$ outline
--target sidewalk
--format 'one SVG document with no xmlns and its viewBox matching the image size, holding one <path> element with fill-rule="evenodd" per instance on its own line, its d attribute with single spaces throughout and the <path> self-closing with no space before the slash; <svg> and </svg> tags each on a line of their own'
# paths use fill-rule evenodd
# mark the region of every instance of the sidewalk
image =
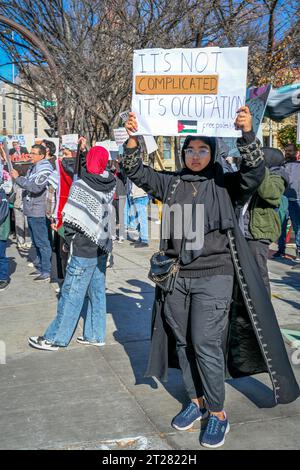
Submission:
<svg viewBox="0 0 300 470">
<path fill-rule="evenodd" d="M 169 381 L 166 385 L 143 377 L 147 362 L 153 294 L 153 287 L 147 277 L 150 256 L 156 248 L 155 243 L 148 249 L 133 248 L 127 240 L 123 245 L 115 244 L 114 254 L 115 266 L 108 270 L 107 281 L 108 317 L 107 344 L 102 348 L 78 345 L 74 340 L 81 332 L 80 325 L 71 344 L 67 349 L 54 352 L 34 350 L 27 345 L 27 336 L 42 334 L 55 314 L 56 304 L 55 285 L 39 283 L 37 286 L 28 274 L 31 270 L 12 244 L 8 250 L 13 270 L 11 286 L 0 294 L 0 340 L 6 343 L 6 365 L 0 363 L 0 449 L 105 449 L 109 448 L 128 449 L 132 448 L 202 450 L 199 444 L 199 425 L 187 432 L 176 432 L 170 425 L 171 420 L 186 400 L 179 371 L 170 370 Z M 223 449 L 299 449 L 299 438 L 300 400 L 289 405 L 272 408 L 272 394 L 268 376 L 264 375 L 232 381 L 226 384 L 226 407 L 232 427 Z M 286 260 L 271 261 L 269 266 L 274 304 L 280 325 L 300 329 L 300 269 L 291 269 L 296 263 Z M 300 383 L 300 364 L 294 370 Z"/>
</svg>

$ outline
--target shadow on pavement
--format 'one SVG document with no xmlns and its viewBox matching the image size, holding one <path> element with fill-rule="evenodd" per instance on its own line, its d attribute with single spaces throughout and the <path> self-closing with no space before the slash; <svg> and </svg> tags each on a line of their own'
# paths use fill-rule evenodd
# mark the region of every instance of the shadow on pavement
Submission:
<svg viewBox="0 0 300 470">
<path fill-rule="evenodd" d="M 114 335 L 115 340 L 122 345 L 129 359 L 135 378 L 135 385 L 145 384 L 154 389 L 158 388 L 157 382 L 152 378 L 144 377 L 148 362 L 148 358 L 150 347 L 150 342 L 152 311 L 152 305 L 154 298 L 154 290 L 151 284 L 136 279 L 132 279 L 127 281 L 129 285 L 139 288 L 139 291 L 124 288 L 120 288 L 124 295 L 118 295 L 124 298 L 117 302 L 126 306 L 126 315 L 123 309 L 117 312 L 112 303 L 116 294 L 107 294 L 108 311 L 111 312 L 113 319 L 117 329 Z M 184 388 L 180 370 L 169 369 L 169 379 L 167 383 L 161 382 L 164 388 L 176 399 L 182 403 L 188 400 Z M 128 294 L 138 294 L 143 298 L 138 299 L 128 296 Z"/>
<path fill-rule="evenodd" d="M 276 406 L 275 400 L 274 399 L 273 390 L 258 380 L 253 377 L 242 377 L 244 378 L 226 380 L 226 383 L 236 390 L 243 394 L 247 398 L 259 408 L 272 408 Z"/>
</svg>

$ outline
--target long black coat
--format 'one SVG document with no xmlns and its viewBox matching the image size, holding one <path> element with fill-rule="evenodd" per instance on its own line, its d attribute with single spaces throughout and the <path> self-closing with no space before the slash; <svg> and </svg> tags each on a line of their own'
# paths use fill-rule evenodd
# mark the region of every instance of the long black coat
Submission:
<svg viewBox="0 0 300 470">
<path fill-rule="evenodd" d="M 268 372 L 272 383 L 275 402 L 280 404 L 292 402 L 300 395 L 299 388 L 293 373 L 282 338 L 274 309 L 262 279 L 260 271 L 244 237 L 241 232 L 235 215 L 236 209 L 244 204 L 258 188 L 265 175 L 265 168 L 263 159 L 257 157 L 260 152 L 258 142 L 254 142 L 250 145 L 239 149 L 241 154 L 245 153 L 246 157 L 242 162 L 240 171 L 235 173 L 225 173 L 224 182 L 232 201 L 231 207 L 234 221 L 234 228 L 228 231 L 228 238 L 236 275 L 230 314 L 230 324 L 227 344 L 223 346 L 226 351 L 227 377 L 235 378 L 257 374 L 263 372 Z M 164 297 L 160 289 L 156 288 L 155 302 L 153 308 L 151 346 L 148 366 L 146 376 L 154 376 L 164 381 L 167 380 L 167 373 L 168 367 L 178 367 L 174 336 L 164 317 Z M 125 155 L 123 163 L 127 175 L 136 185 L 163 202 L 167 202 L 181 175 L 174 173 L 158 172 L 142 164 L 137 150 L 132 156 Z"/>
</svg>

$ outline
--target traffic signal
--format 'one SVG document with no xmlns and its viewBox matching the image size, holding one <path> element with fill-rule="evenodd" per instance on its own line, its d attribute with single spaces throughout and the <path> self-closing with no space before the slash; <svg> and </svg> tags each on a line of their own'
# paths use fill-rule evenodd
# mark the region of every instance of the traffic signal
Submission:
<svg viewBox="0 0 300 470">
<path fill-rule="evenodd" d="M 57 133 L 58 130 L 57 115 L 51 114 L 46 114 L 48 115 L 44 115 L 44 118 L 47 123 L 50 127 L 51 128 L 44 129 L 44 130 L 49 137 L 55 137 Z"/>
</svg>

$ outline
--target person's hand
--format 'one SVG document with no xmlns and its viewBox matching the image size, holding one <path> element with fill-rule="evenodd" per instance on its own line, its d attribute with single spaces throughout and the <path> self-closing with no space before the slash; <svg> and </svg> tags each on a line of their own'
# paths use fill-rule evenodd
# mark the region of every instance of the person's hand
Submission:
<svg viewBox="0 0 300 470">
<path fill-rule="evenodd" d="M 248 106 L 243 106 L 237 110 L 238 115 L 235 121 L 235 127 L 237 130 L 241 130 L 244 132 L 250 132 L 252 129 L 252 116 L 250 110 Z"/>
<path fill-rule="evenodd" d="M 57 224 L 55 223 L 53 223 L 50 225 L 53 230 L 56 231 L 57 231 Z"/>
<path fill-rule="evenodd" d="M 85 137 L 81 136 L 78 141 L 78 143 L 80 146 L 80 150 L 82 151 L 86 150 L 87 144 L 87 139 Z"/>
<path fill-rule="evenodd" d="M 17 170 L 13 169 L 10 173 L 11 177 L 14 179 L 18 178 L 19 176 L 19 174 Z"/>
<path fill-rule="evenodd" d="M 132 132 L 133 133 L 138 131 L 138 125 L 135 113 L 131 112 L 130 112 L 128 116 L 128 118 L 124 125 L 125 128 L 129 136 L 129 138 L 127 142 L 127 147 L 129 148 L 133 148 L 137 146 L 138 139 L 136 136 L 132 136 Z"/>
<path fill-rule="evenodd" d="M 138 125 L 135 113 L 133 112 L 129 112 L 128 118 L 124 125 L 126 130 L 129 135 L 129 136 L 133 133 L 137 132 L 138 128 Z"/>
</svg>

